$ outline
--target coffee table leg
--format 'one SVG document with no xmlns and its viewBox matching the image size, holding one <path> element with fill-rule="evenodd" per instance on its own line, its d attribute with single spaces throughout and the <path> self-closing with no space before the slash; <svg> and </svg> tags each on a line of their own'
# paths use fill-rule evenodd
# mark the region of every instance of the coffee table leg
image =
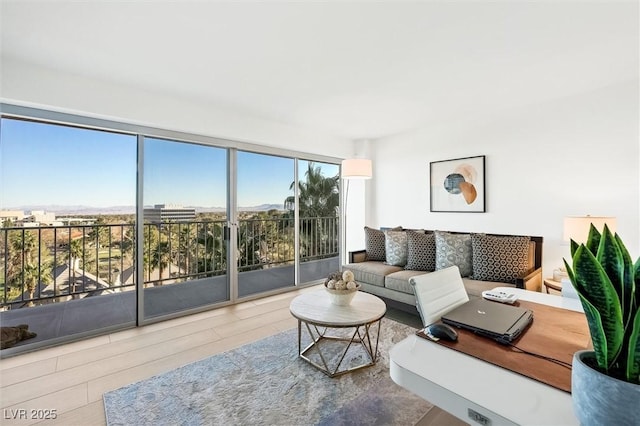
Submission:
<svg viewBox="0 0 640 426">
<path fill-rule="evenodd" d="M 304 322 L 308 334 L 311 339 L 311 343 L 304 349 L 301 348 L 301 327 L 302 321 L 299 321 L 298 328 L 298 342 L 299 356 L 306 361 L 330 377 L 334 377 L 343 374 L 362 368 L 373 365 L 377 362 L 378 346 L 381 324 L 381 319 L 372 323 L 357 326 L 350 338 L 326 335 L 328 328 L 326 326 L 321 334 L 316 325 L 312 325 L 317 334 L 317 338 L 313 333 L 312 328 L 308 323 Z M 324 354 L 323 354 L 320 343 L 324 339 L 348 342 L 338 361 L 334 368 L 330 368 Z M 343 370 L 339 370 L 345 358 L 347 353 L 354 343 L 360 343 L 365 352 L 369 355 L 370 361 L 367 363 Z M 314 348 L 317 350 L 319 356 L 322 363 L 319 364 L 305 355 Z M 375 348 L 371 338 L 371 326 L 377 324 L 377 330 L 375 342 Z"/>
<path fill-rule="evenodd" d="M 361 335 L 358 329 L 358 336 L 363 347 L 369 356 L 373 364 L 377 361 L 378 349 L 379 336 L 380 332 L 381 320 L 361 326 L 364 327 L 364 333 L 365 334 Z M 377 331 L 375 341 L 375 349 L 371 337 L 371 327 L 377 324 Z"/>
</svg>

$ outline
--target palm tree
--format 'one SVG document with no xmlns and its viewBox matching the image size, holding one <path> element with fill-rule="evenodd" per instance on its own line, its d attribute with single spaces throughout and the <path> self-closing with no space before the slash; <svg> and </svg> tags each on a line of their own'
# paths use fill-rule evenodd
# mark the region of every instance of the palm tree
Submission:
<svg viewBox="0 0 640 426">
<path fill-rule="evenodd" d="M 310 218 L 311 217 L 329 217 L 336 216 L 337 207 L 339 206 L 339 176 L 325 177 L 322 173 L 320 166 L 315 166 L 314 162 L 309 162 L 307 170 L 305 173 L 305 181 L 300 180 L 298 185 L 299 191 L 299 211 L 300 217 Z M 285 201 L 285 205 L 292 206 L 295 201 L 294 196 L 289 196 Z M 295 188 L 295 182 L 292 182 L 290 186 L 291 191 Z"/>
<path fill-rule="evenodd" d="M 322 174 L 321 168 L 310 161 L 305 175 L 305 181 L 300 180 L 298 186 L 298 195 L 299 215 L 301 219 L 300 230 L 300 251 L 303 256 L 312 256 L 318 253 L 319 243 L 329 244 L 331 240 L 337 238 L 337 228 L 329 226 L 327 221 L 320 220 L 320 218 L 336 218 L 339 205 L 339 175 L 327 177 Z M 295 201 L 294 196 L 289 196 L 285 201 L 285 205 L 292 209 Z M 291 183 L 290 189 L 295 188 L 295 182 Z M 305 219 L 316 219 L 314 220 L 303 220 Z"/>
<path fill-rule="evenodd" d="M 51 264 L 46 260 L 49 256 L 46 247 L 39 247 L 37 233 L 33 231 L 18 230 L 9 236 L 9 248 L 7 272 L 7 284 L 11 286 L 20 288 L 22 294 L 25 290 L 29 292 L 29 299 L 28 306 L 33 306 L 34 293 L 38 283 L 46 283 L 51 281 Z"/>
<path fill-rule="evenodd" d="M 76 269 L 79 265 L 79 261 L 83 254 L 83 241 L 79 239 L 75 239 L 70 242 L 69 249 L 69 267 L 72 273 L 72 281 L 71 281 L 69 290 L 73 295 L 76 291 Z"/>
<path fill-rule="evenodd" d="M 155 286 L 159 286 L 163 284 L 162 281 L 164 277 L 164 272 L 167 267 L 171 262 L 171 258 L 170 245 L 168 241 L 160 241 L 157 245 L 155 250 L 151 253 L 151 263 L 150 265 L 153 271 L 156 267 L 159 271 L 159 280 L 153 284 Z"/>
<path fill-rule="evenodd" d="M 35 289 L 39 281 L 40 273 L 38 265 L 27 262 L 22 269 L 21 277 L 24 284 L 25 288 L 29 295 L 27 306 L 34 306 L 33 300 L 34 296 Z"/>
<path fill-rule="evenodd" d="M 104 218 L 101 217 L 96 220 L 95 226 L 91 227 L 88 234 L 89 241 L 96 243 L 97 248 L 103 247 L 108 245 L 110 241 L 110 233 L 111 227 L 107 225 Z"/>
<path fill-rule="evenodd" d="M 223 237 L 224 235 L 224 225 L 220 222 L 208 223 L 202 229 L 198 231 L 198 244 L 203 247 L 204 254 L 198 261 L 198 272 L 203 272 L 207 274 L 212 273 L 217 276 L 222 272 L 226 272 L 227 266 L 227 249 L 226 242 Z M 208 227 L 212 224 L 212 230 Z"/>
<path fill-rule="evenodd" d="M 19 295 L 24 292 L 23 283 L 24 285 L 24 270 L 25 266 L 31 264 L 37 264 L 36 250 L 37 244 L 37 240 L 35 232 L 20 230 L 10 231 L 8 238 L 9 242 L 8 248 L 7 275 L 7 287 L 11 286 L 20 288 Z"/>
</svg>

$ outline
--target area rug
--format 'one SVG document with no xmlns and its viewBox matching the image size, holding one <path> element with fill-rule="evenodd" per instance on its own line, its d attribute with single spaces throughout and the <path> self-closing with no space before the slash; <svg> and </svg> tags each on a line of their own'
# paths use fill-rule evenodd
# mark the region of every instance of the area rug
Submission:
<svg viewBox="0 0 640 426">
<path fill-rule="evenodd" d="M 297 348 L 297 330 L 293 329 L 104 394 L 103 398 L 108 425 L 370 425 L 414 425 L 431 409 L 432 405 L 395 384 L 389 376 L 389 349 L 416 329 L 386 318 L 381 323 L 378 362 L 374 365 L 333 378 L 329 377 L 298 357 Z M 361 361 L 364 353 L 359 347 L 347 352 L 346 360 L 350 365 Z M 328 352 L 334 357 L 341 351 L 328 347 Z"/>
</svg>

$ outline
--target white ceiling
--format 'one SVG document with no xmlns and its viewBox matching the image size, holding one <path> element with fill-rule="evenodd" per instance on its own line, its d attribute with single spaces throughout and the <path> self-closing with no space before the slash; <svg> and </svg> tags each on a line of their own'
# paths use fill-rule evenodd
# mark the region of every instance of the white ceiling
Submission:
<svg viewBox="0 0 640 426">
<path fill-rule="evenodd" d="M 1 18 L 2 60 L 15 59 L 80 75 L 198 100 L 245 114 L 330 132 L 350 139 L 377 138 L 448 120 L 504 111 L 510 108 L 573 94 L 638 77 L 638 2 L 519 1 L 325 2 L 151 2 L 147 1 L 105 2 L 2 0 Z"/>
</svg>

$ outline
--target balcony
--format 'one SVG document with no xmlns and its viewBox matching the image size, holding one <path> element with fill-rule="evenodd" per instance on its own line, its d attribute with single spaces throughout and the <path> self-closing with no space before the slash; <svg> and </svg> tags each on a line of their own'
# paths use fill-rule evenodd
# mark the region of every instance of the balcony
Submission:
<svg viewBox="0 0 640 426">
<path fill-rule="evenodd" d="M 132 223 L 0 228 L 0 298 L 0 320 L 4 326 L 26 324 L 39 335 L 1 352 L 2 356 L 134 325 L 137 317 L 136 266 L 134 261 L 136 226 Z M 227 249 L 224 220 L 194 220 L 171 223 L 144 223 L 144 229 L 142 269 L 145 319 L 177 314 L 181 312 L 229 302 L 231 293 L 228 284 Z M 295 229 L 293 219 L 286 217 L 252 218 L 239 220 L 237 231 L 237 250 L 235 256 L 238 275 L 237 299 L 295 287 Z M 299 246 L 299 283 L 317 280 L 339 268 L 337 217 L 300 219 Z"/>
</svg>

